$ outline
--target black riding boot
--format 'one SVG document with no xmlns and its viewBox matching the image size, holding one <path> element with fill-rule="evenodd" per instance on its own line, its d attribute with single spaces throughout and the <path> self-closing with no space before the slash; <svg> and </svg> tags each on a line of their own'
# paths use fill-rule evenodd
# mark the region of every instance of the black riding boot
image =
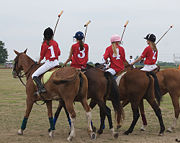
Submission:
<svg viewBox="0 0 180 143">
<path fill-rule="evenodd" d="M 46 90 L 42 83 L 41 84 L 41 80 L 36 76 L 34 77 L 33 78 L 33 79 L 35 82 L 38 88 L 38 90 L 39 94 L 47 92 L 46 91 Z"/>
</svg>

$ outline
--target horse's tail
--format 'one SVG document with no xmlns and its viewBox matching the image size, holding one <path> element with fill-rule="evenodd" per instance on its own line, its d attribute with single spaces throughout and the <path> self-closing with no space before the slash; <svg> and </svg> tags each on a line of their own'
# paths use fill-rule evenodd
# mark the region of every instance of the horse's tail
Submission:
<svg viewBox="0 0 180 143">
<path fill-rule="evenodd" d="M 120 96 L 118 87 L 116 82 L 114 78 L 111 73 L 107 72 L 104 73 L 104 74 L 108 82 L 108 85 L 110 86 L 106 87 L 111 89 L 109 89 L 110 91 L 110 99 L 113 105 L 113 107 L 115 111 L 117 114 L 117 122 L 119 125 L 124 118 L 124 111 L 122 106 L 120 102 Z"/>
<path fill-rule="evenodd" d="M 148 74 L 152 75 L 152 76 L 154 79 L 154 86 L 155 94 L 155 98 L 156 98 L 159 105 L 160 105 L 160 102 L 162 98 L 162 94 L 161 94 L 158 80 L 156 75 L 153 71 L 151 72 L 147 72 L 147 76 Z"/>
</svg>

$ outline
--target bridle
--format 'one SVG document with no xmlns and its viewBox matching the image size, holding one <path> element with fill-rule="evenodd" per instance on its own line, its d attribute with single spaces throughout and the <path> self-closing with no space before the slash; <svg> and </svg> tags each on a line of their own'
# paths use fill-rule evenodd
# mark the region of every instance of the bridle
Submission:
<svg viewBox="0 0 180 143">
<path fill-rule="evenodd" d="M 31 65 L 25 73 L 22 73 L 22 70 L 24 70 L 20 68 L 18 72 L 16 69 L 16 65 L 18 68 L 18 60 L 15 59 L 14 62 L 15 60 L 14 66 L 13 64 L 13 69 L 12 74 L 18 76 L 19 79 L 24 86 L 25 86 L 27 85 L 23 82 L 22 78 L 26 76 L 27 77 L 27 81 L 29 77 L 34 66 L 38 64 L 35 62 Z M 18 57 L 16 58 L 18 59 Z"/>
</svg>

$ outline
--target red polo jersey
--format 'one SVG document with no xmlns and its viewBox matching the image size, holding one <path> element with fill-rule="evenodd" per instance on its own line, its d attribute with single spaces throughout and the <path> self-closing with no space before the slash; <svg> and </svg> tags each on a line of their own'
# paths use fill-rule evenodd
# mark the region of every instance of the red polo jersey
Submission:
<svg viewBox="0 0 180 143">
<path fill-rule="evenodd" d="M 117 50 L 116 48 L 117 52 L 117 56 L 116 57 L 113 53 L 112 45 L 106 48 L 105 54 L 103 56 L 106 61 L 108 57 L 109 59 L 110 57 L 110 63 L 111 61 L 110 68 L 111 68 L 115 70 L 117 72 L 124 70 L 124 66 L 123 62 L 125 62 L 125 53 L 124 48 L 120 46 L 117 44 Z"/>
<path fill-rule="evenodd" d="M 50 39 L 49 44 L 48 46 L 47 41 L 44 41 L 41 47 L 40 58 L 41 60 L 44 59 L 45 56 L 46 60 L 53 61 L 56 59 L 58 59 L 58 57 L 60 54 L 60 50 L 58 45 L 56 41 L 52 40 L 51 41 Z"/>
<path fill-rule="evenodd" d="M 73 53 L 72 57 L 72 61 L 71 66 L 77 68 L 85 68 L 88 61 L 88 52 L 89 48 L 87 44 L 84 43 L 84 47 L 83 50 L 80 51 L 80 47 L 79 43 L 75 43 L 77 44 L 73 44 L 72 47 L 72 55 Z"/>
<path fill-rule="evenodd" d="M 156 63 L 157 59 L 158 51 L 154 52 L 156 51 L 152 51 L 154 50 L 149 46 L 147 47 L 146 47 L 141 55 L 142 58 L 146 58 L 144 62 L 144 64 L 149 65 L 157 64 Z"/>
</svg>

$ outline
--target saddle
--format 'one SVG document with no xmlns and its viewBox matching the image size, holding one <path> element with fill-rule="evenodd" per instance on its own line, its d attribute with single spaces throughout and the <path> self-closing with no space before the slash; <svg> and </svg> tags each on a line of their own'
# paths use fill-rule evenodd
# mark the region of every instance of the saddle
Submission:
<svg viewBox="0 0 180 143">
<path fill-rule="evenodd" d="M 41 80 L 43 84 L 47 83 L 47 82 L 51 77 L 52 75 L 52 79 L 55 83 L 62 82 L 70 81 L 74 79 L 76 79 L 74 78 L 78 75 L 79 71 L 78 69 L 70 67 L 63 67 L 57 66 L 59 67 L 54 67 L 54 68 L 49 70 L 41 76 Z"/>
<path fill-rule="evenodd" d="M 52 79 L 54 83 L 59 84 L 57 83 L 72 81 L 76 79 L 80 72 L 80 69 L 78 69 L 71 67 L 64 67 L 59 69 L 52 75 Z"/>
</svg>

